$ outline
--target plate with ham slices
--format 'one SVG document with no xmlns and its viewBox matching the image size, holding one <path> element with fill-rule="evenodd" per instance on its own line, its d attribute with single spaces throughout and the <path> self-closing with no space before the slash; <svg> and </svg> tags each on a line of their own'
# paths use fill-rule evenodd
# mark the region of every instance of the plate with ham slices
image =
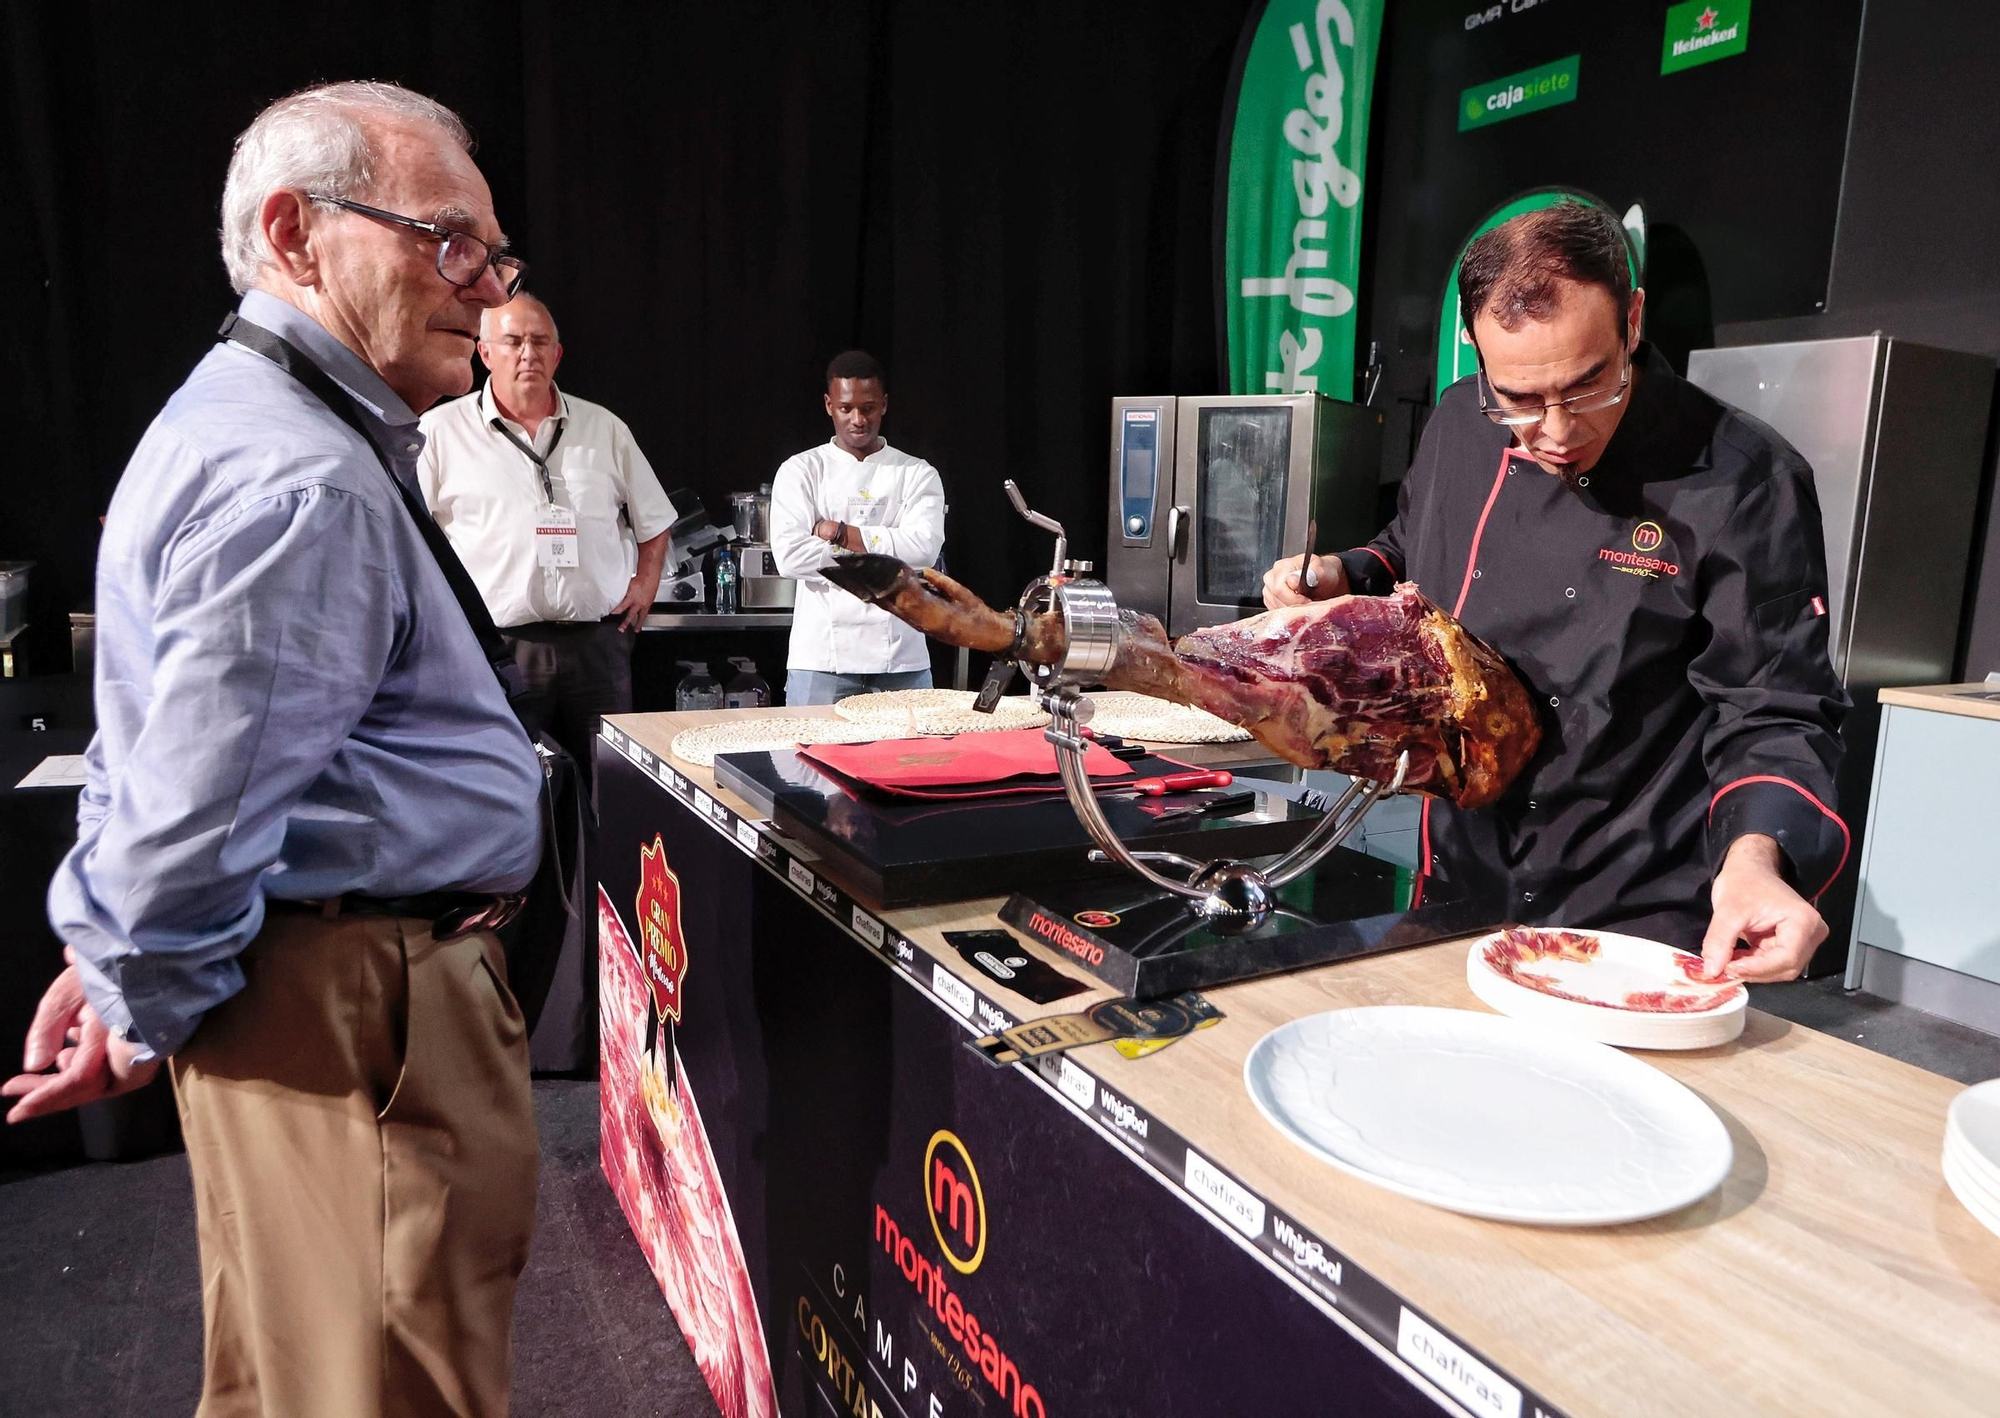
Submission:
<svg viewBox="0 0 2000 1418">
<path fill-rule="evenodd" d="M 1703 978 L 1702 957 L 1655 941 L 1611 932 L 1513 926 L 1475 941 L 1467 955 L 1467 983 L 1481 1001 L 1502 1014 L 1616 1047 L 1667 1050 L 1701 1049 L 1726 1043 L 1741 1035 L 1747 1017 L 1748 991 L 1740 980 Z"/>
</svg>

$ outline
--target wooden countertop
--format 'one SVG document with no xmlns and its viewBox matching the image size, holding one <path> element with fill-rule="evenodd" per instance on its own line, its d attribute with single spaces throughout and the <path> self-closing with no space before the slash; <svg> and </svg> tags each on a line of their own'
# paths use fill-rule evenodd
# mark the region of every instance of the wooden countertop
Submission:
<svg viewBox="0 0 2000 1418">
<path fill-rule="evenodd" d="M 1540 1228 L 1484 1221 L 1418 1204 L 1337 1171 L 1295 1147 L 1258 1114 L 1241 1081 L 1245 1055 L 1270 1028 L 1311 1013 L 1366 1004 L 1421 1004 L 1483 1010 L 1464 982 L 1464 942 L 1434 945 L 1206 991 L 1227 1017 L 1150 1057 L 1129 1061 L 1104 1046 L 1075 1051 L 1070 1061 L 1187 1140 L 1524 1383 L 1575 1415 L 1903 1414 L 1963 1418 L 2000 1413 L 2000 1238 L 1984 1230 L 1946 1189 L 1939 1167 L 1945 1111 L 1959 1084 L 1753 1009 L 1743 1037 L 1716 1050 L 1638 1055 L 1699 1093 L 1725 1122 L 1736 1149 L 1733 1169 L 1720 1190 L 1695 1206 L 1649 1222 L 1597 1229 Z M 1109 989 L 1040 1007 L 975 974 L 942 940 L 941 931 L 993 927 L 998 898 L 887 912 L 885 919 L 941 963 L 1024 1019 L 1076 1010 Z M 674 733 L 716 713 L 619 716 L 618 727 L 664 758 Z M 685 778 L 745 816 L 750 807 L 716 789 L 710 772 L 673 760 Z M 1028 947 L 1062 969 L 1070 963 L 1032 942 Z"/>
<path fill-rule="evenodd" d="M 1880 703 L 1990 719 L 2000 720 L 2000 685 L 1971 683 L 1967 684 L 1890 688 L 1880 690 L 1878 696 Z"/>
</svg>

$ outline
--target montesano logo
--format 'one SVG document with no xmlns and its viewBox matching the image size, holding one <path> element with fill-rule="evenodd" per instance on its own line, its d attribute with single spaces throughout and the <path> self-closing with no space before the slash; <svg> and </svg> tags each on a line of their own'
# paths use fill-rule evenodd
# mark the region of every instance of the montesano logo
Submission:
<svg viewBox="0 0 2000 1418">
<path fill-rule="evenodd" d="M 1457 125 L 1460 132 L 1486 126 L 1531 112 L 1574 101 L 1578 93 L 1580 73 L 1580 53 L 1466 89 L 1460 94 Z"/>
<path fill-rule="evenodd" d="M 1598 553 L 1598 560 L 1611 564 L 1618 571 L 1653 579 L 1663 576 L 1671 578 L 1680 575 L 1681 566 L 1668 558 L 1652 555 L 1661 549 L 1665 541 L 1664 531 L 1658 523 L 1644 520 L 1635 527 L 1631 536 L 1632 550 L 1602 547 Z"/>
<path fill-rule="evenodd" d="M 1688 0 L 1670 7 L 1666 13 L 1660 73 L 1665 75 L 1744 53 L 1747 49 L 1751 0 Z"/>
<path fill-rule="evenodd" d="M 932 1136 L 924 1159 L 924 1174 L 932 1231 L 943 1254 L 952 1267 L 962 1274 L 975 1273 L 983 1259 L 986 1245 L 986 1216 L 983 1194 L 977 1173 L 962 1142 L 949 1130 L 940 1130 Z"/>
<path fill-rule="evenodd" d="M 947 1265 L 930 1260 L 881 1203 L 876 1205 L 874 1223 L 876 1241 L 950 1335 L 1014 1418 L 1046 1418 L 1046 1408 L 1036 1388 L 1023 1380 L 1017 1366 L 989 1328 L 985 1328 L 960 1295 L 952 1290 L 946 1266 L 964 1276 L 977 1270 L 986 1250 L 986 1209 L 977 1174 L 963 1143 L 950 1131 L 935 1132 L 925 1152 L 923 1174 L 925 1204 L 934 1236 Z"/>
<path fill-rule="evenodd" d="M 1028 927 L 1047 942 L 1089 964 L 1102 964 L 1104 957 L 1103 949 L 1066 923 L 1051 917 L 1040 911 L 1034 911 L 1029 918 Z"/>
<path fill-rule="evenodd" d="M 659 1013 L 680 1024 L 687 955 L 681 921 L 680 888 L 677 876 L 667 864 L 662 837 L 658 833 L 651 848 L 642 847 L 640 881 L 636 899 L 636 915 L 646 976 Z"/>
</svg>

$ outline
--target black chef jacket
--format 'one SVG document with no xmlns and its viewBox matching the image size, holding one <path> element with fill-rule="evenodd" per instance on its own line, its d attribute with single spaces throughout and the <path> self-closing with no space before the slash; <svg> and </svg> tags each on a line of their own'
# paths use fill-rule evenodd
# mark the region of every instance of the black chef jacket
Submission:
<svg viewBox="0 0 2000 1418">
<path fill-rule="evenodd" d="M 1795 890 L 1816 897 L 1845 864 L 1849 832 L 1835 811 L 1833 783 L 1847 698 L 1830 665 L 1823 533 L 1810 468 L 1773 430 L 1679 378 L 1645 345 L 1629 406 L 1597 466 L 1570 484 L 1511 451 L 1512 433 L 1483 416 L 1471 377 L 1446 391 L 1425 430 L 1392 524 L 1369 545 L 1340 554 L 1354 591 L 1380 595 L 1407 579 L 1510 661 L 1538 707 L 1544 737 L 1539 752 L 1495 805 L 1469 812 L 1426 798 L 1420 836 L 1421 869 L 1523 922 L 1619 929 L 1698 949 L 1710 919 L 1708 886 L 1730 843 L 1748 832 L 1777 840 Z"/>
</svg>

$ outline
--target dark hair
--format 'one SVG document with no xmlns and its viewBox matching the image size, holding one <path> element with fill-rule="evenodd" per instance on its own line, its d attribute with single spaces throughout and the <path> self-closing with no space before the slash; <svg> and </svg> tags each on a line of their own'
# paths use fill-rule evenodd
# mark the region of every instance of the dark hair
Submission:
<svg viewBox="0 0 2000 1418">
<path fill-rule="evenodd" d="M 827 367 L 826 385 L 829 390 L 836 379 L 875 380 L 887 392 L 886 373 L 879 361 L 864 351 L 854 349 L 837 354 Z"/>
<path fill-rule="evenodd" d="M 1622 323 L 1632 288 L 1625 233 L 1618 217 L 1606 207 L 1567 198 L 1548 207 L 1518 215 L 1474 239 L 1459 267 L 1460 317 L 1469 332 L 1478 313 L 1490 314 L 1504 330 L 1514 331 L 1526 320 L 1547 320 L 1556 305 L 1559 282 L 1601 286 L 1611 294 Z"/>
</svg>

